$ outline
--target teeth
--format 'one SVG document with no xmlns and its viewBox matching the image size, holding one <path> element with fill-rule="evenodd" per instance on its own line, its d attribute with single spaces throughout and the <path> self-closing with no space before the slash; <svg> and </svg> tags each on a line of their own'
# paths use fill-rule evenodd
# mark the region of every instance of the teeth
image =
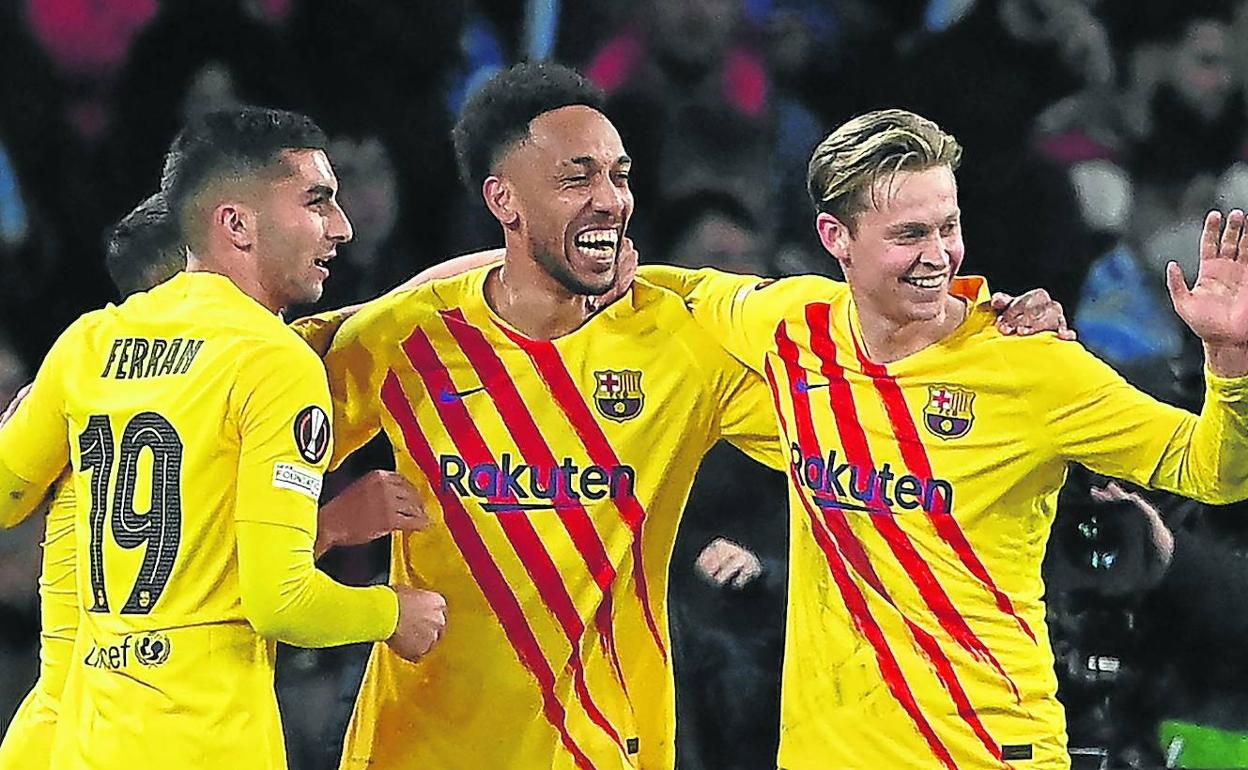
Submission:
<svg viewBox="0 0 1248 770">
<path fill-rule="evenodd" d="M 583 232 L 576 238 L 576 244 L 581 250 L 591 253 L 614 251 L 618 241 L 618 232 L 613 229 L 600 229 Z"/>
<path fill-rule="evenodd" d="M 926 277 L 910 277 L 903 280 L 921 288 L 936 288 L 942 284 L 944 280 L 944 276 L 930 276 Z"/>
</svg>

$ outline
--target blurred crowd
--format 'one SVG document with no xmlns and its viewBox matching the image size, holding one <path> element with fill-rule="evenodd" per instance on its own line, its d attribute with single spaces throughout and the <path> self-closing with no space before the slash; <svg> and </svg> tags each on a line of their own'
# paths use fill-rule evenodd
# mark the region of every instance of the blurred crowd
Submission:
<svg viewBox="0 0 1248 770">
<path fill-rule="evenodd" d="M 0 0 L 0 404 L 31 376 L 52 340 L 77 314 L 116 299 L 103 268 L 102 231 L 158 186 L 161 155 L 187 115 L 242 101 L 309 112 L 330 133 L 343 204 L 356 226 L 316 310 L 368 298 L 450 255 L 498 244 L 497 225 L 456 180 L 448 130 L 467 93 L 495 71 L 523 59 L 553 58 L 579 67 L 610 96 L 608 111 L 633 158 L 637 211 L 630 231 L 644 259 L 767 274 L 835 271 L 815 237 L 803 180 L 810 151 L 829 129 L 862 110 L 902 105 L 937 121 L 966 147 L 959 182 L 969 271 L 1010 293 L 1042 286 L 1064 305 L 1083 343 L 1154 395 L 1192 409 L 1201 406 L 1201 349 L 1168 305 L 1162 270 L 1174 258 L 1193 276 L 1200 223 L 1206 209 L 1248 205 L 1248 0 L 407 0 Z M 1248 666 L 1240 648 L 1248 633 L 1248 526 L 1241 511 L 1149 497 L 1076 473 L 1068 485 L 1047 560 L 1051 628 L 1073 750 L 1087 766 L 1247 766 Z M 787 540 L 783 481 L 724 447 L 706 462 L 671 567 L 682 769 L 774 767 Z M 366 650 L 283 651 L 278 678 L 294 769 L 333 767 Z M 0 730 L 34 676 L 39 522 L 0 537 Z M 345 581 L 365 582 L 385 575 L 386 548 L 383 544 L 332 554 L 324 566 Z M 380 446 L 369 457 L 380 468 L 390 453 Z"/>
</svg>

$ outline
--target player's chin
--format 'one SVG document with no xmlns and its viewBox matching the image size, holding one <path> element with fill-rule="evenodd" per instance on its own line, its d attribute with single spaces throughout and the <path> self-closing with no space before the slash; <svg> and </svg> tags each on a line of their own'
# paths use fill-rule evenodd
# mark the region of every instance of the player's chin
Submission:
<svg viewBox="0 0 1248 770">
<path fill-rule="evenodd" d="M 324 279 L 318 276 L 309 279 L 296 289 L 296 296 L 292 304 L 310 304 L 319 301 L 323 294 L 324 290 Z"/>
</svg>

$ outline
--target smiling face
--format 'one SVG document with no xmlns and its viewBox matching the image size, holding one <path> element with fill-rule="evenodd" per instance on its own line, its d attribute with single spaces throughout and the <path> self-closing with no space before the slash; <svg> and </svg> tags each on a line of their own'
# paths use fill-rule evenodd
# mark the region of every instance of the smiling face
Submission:
<svg viewBox="0 0 1248 770">
<path fill-rule="evenodd" d="M 628 180 L 631 164 L 616 129 L 603 114 L 587 106 L 567 106 L 541 114 L 530 123 L 528 136 L 499 162 L 496 177 L 505 186 L 509 202 L 503 213 L 493 205 L 496 216 L 526 241 L 537 264 L 571 294 L 600 295 L 609 290 L 615 278 L 622 239 L 634 207 Z"/>
<path fill-rule="evenodd" d="M 817 217 L 817 228 L 825 248 L 838 259 L 860 307 L 897 325 L 942 318 L 952 281 L 964 258 L 955 176 L 949 166 L 939 165 L 922 170 L 901 172 L 880 178 L 874 186 L 873 204 L 855 216 L 851 227 L 826 212 Z"/>
<path fill-rule="evenodd" d="M 264 185 L 256 206 L 256 235 L 254 247 L 257 257 L 256 268 L 261 285 L 274 303 L 279 307 L 315 302 L 322 294 L 324 281 L 329 275 L 328 263 L 335 256 L 337 246 L 352 239 L 353 233 L 351 225 L 337 200 L 338 183 L 327 157 L 320 149 L 285 150 L 281 157 L 280 171 Z"/>
</svg>

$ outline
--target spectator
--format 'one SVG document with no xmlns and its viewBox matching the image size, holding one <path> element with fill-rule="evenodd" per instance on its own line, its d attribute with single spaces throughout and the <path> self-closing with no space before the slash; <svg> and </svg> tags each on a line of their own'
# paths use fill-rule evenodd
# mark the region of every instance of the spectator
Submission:
<svg viewBox="0 0 1248 770">
<path fill-rule="evenodd" d="M 692 191 L 713 186 L 742 198 L 759 216 L 772 206 L 770 181 L 772 97 L 771 84 L 764 59 L 747 37 L 741 0 L 647 0 L 638 7 L 634 23 L 605 44 L 587 67 L 587 75 L 609 95 L 609 110 L 639 168 L 650 170 L 633 178 L 632 187 L 638 200 L 646 202 L 635 219 L 635 227 L 645 230 L 644 213 Z"/>
<path fill-rule="evenodd" d="M 903 77 L 896 78 L 897 85 L 880 93 L 881 106 L 898 99 L 961 138 L 968 158 L 975 158 L 959 170 L 959 195 L 964 228 L 975 235 L 967 245 L 966 269 L 987 276 L 993 288 L 1013 293 L 1043 285 L 1055 299 L 1073 307 L 1094 252 L 1066 175 L 1019 140 L 1030 135 L 1033 122 L 1044 107 L 1091 84 L 1108 84 L 1113 74 L 1112 59 L 1104 31 L 1079 0 L 977 0 L 963 19 L 920 37 L 902 61 Z"/>
</svg>

